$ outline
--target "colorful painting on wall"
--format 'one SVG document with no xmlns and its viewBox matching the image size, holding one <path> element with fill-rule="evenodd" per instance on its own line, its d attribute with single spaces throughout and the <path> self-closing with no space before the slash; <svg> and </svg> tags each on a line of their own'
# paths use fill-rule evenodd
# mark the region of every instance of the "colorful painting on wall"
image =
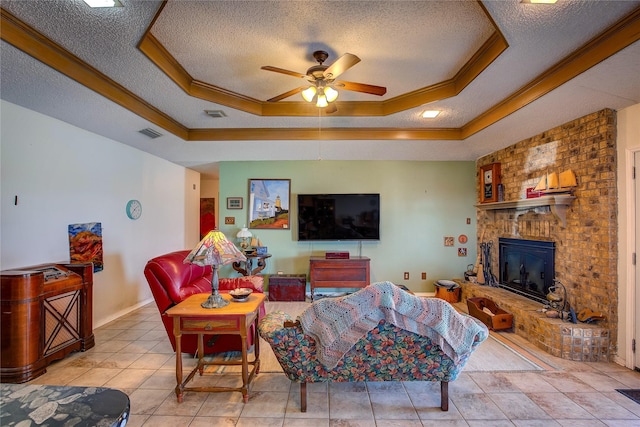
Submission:
<svg viewBox="0 0 640 427">
<path fill-rule="evenodd" d="M 103 252 L 101 222 L 92 222 L 94 223 L 76 224 L 70 224 L 68 228 L 70 251 L 70 263 L 80 263 L 93 262 L 93 272 L 102 271 L 104 267 L 103 262 Z"/>
<path fill-rule="evenodd" d="M 290 179 L 249 179 L 249 228 L 260 229 L 289 229 L 289 211 L 290 189 Z"/>
<path fill-rule="evenodd" d="M 209 231 L 214 230 L 216 226 L 215 215 L 215 198 L 200 198 L 200 239 L 204 238 Z"/>
</svg>

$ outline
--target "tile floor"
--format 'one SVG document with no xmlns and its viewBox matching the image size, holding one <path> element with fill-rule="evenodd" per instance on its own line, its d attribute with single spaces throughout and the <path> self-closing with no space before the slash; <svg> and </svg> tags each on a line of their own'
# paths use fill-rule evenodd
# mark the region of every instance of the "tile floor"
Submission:
<svg viewBox="0 0 640 427">
<path fill-rule="evenodd" d="M 131 397 L 131 414 L 128 426 L 178 427 L 255 426 L 389 427 L 440 426 L 562 426 L 579 427 L 616 426 L 621 427 L 640 426 L 640 405 L 614 390 L 618 388 L 640 388 L 640 374 L 612 363 L 570 362 L 547 355 L 530 346 L 526 350 L 534 353 L 548 365 L 545 371 L 507 372 L 464 372 L 449 387 L 450 404 L 448 413 L 439 410 L 439 384 L 421 382 L 395 383 L 310 384 L 308 388 L 308 410 L 304 414 L 299 411 L 299 388 L 282 374 L 261 372 L 252 384 L 248 403 L 243 405 L 240 393 L 186 393 L 184 403 L 178 404 L 175 397 L 175 358 L 155 305 L 151 303 L 94 331 L 97 345 L 86 352 L 73 354 L 49 367 L 47 373 L 31 382 L 36 384 L 102 386 L 120 389 Z M 238 373 L 224 373 L 207 376 L 200 380 L 218 384 L 237 384 L 241 382 Z M 529 345 L 511 334 L 511 339 L 524 348 Z M 185 356 L 185 363 L 194 366 L 193 361 Z"/>
</svg>

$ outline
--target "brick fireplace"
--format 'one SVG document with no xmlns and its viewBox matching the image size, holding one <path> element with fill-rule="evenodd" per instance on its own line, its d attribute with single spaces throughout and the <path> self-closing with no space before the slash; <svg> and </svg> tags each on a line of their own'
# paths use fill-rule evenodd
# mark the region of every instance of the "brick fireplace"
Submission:
<svg viewBox="0 0 640 427">
<path fill-rule="evenodd" d="M 606 320 L 595 325 L 566 323 L 557 319 L 546 319 L 544 315 L 522 314 L 518 324 L 518 314 L 514 312 L 514 331 L 555 355 L 574 360 L 607 360 L 616 353 L 618 316 L 617 309 L 618 290 L 616 265 L 617 260 L 616 123 L 615 111 L 606 109 L 588 115 L 557 127 L 481 158 L 477 162 L 477 194 L 481 194 L 479 172 L 482 166 L 497 162 L 501 164 L 501 181 L 504 187 L 504 198 L 506 202 L 525 199 L 526 188 L 535 186 L 543 175 L 549 172 L 561 172 L 571 168 L 576 174 L 578 185 L 574 192 L 575 200 L 571 200 L 566 210 L 566 218 L 557 215 L 550 206 L 513 207 L 496 209 L 478 209 L 478 242 L 492 241 L 497 249 L 499 238 L 509 238 L 555 242 L 555 277 L 566 286 L 569 302 L 576 312 L 586 308 L 605 313 Z M 516 295 L 513 304 L 518 304 L 519 299 L 528 312 L 541 304 Z M 498 276 L 498 253 L 492 256 L 492 271 Z M 493 294 L 499 305 L 512 297 L 505 294 Z M 473 291 L 466 290 L 467 295 L 478 296 L 484 286 L 475 286 Z"/>
</svg>

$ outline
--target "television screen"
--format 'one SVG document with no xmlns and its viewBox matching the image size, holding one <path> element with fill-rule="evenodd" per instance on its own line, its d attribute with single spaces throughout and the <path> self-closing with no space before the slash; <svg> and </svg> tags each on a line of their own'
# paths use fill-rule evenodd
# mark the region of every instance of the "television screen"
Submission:
<svg viewBox="0 0 640 427">
<path fill-rule="evenodd" d="M 298 241 L 341 240 L 380 240 L 380 194 L 298 194 Z"/>
</svg>

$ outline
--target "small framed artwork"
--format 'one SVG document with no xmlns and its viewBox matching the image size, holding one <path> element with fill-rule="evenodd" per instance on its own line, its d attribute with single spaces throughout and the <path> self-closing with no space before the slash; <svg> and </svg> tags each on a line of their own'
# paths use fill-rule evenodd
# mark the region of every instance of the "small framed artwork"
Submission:
<svg viewBox="0 0 640 427">
<path fill-rule="evenodd" d="M 289 228 L 290 179 L 249 179 L 248 220 L 249 228 L 254 229 L 280 229 L 288 230 Z"/>
<path fill-rule="evenodd" d="M 485 203 L 498 202 L 498 186 L 500 183 L 500 163 L 494 163 L 480 167 L 480 202 Z"/>
<path fill-rule="evenodd" d="M 452 236 L 445 236 L 444 239 L 444 246 L 449 246 L 447 247 L 454 246 L 454 237 Z"/>
<path fill-rule="evenodd" d="M 458 250 L 458 256 L 461 257 L 466 257 L 467 255 L 467 248 L 465 247 L 459 247 Z"/>
<path fill-rule="evenodd" d="M 243 209 L 243 198 L 241 197 L 227 197 L 227 209 Z"/>
<path fill-rule="evenodd" d="M 70 254 L 70 259 L 71 263 L 82 263 L 89 262 L 93 263 L 93 273 L 102 271 L 104 267 L 103 256 L 103 246 L 101 222 L 93 222 L 91 223 L 72 224 L 68 225 L 68 231 Z"/>
</svg>

